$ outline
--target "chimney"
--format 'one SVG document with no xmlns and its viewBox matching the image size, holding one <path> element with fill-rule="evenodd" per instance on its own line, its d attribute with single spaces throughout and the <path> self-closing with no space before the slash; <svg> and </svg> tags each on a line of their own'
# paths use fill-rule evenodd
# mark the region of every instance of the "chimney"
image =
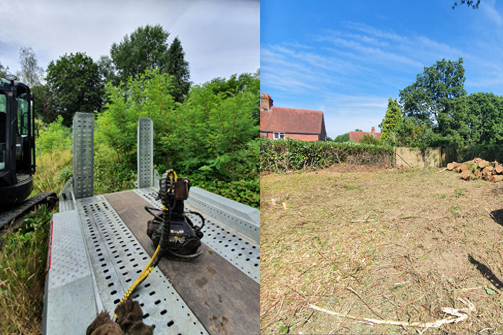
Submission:
<svg viewBox="0 0 503 335">
<path fill-rule="evenodd" d="M 260 109 L 263 110 L 270 110 L 273 105 L 273 101 L 270 95 L 268 94 L 262 94 L 261 97 L 261 102 Z"/>
<path fill-rule="evenodd" d="M 372 127 L 372 129 L 371 133 L 374 138 L 375 136 L 375 127 Z"/>
</svg>

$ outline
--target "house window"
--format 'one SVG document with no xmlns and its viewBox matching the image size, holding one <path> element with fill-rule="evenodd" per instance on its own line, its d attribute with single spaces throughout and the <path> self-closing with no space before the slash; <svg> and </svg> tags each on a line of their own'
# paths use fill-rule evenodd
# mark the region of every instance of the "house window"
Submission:
<svg viewBox="0 0 503 335">
<path fill-rule="evenodd" d="M 284 132 L 274 132 L 274 138 L 275 140 L 280 139 L 285 139 L 285 135 Z"/>
</svg>

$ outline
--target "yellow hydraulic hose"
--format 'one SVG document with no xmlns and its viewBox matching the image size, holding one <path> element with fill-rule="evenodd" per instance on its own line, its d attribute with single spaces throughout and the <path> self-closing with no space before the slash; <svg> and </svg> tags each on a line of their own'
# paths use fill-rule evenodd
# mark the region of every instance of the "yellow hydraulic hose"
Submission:
<svg viewBox="0 0 503 335">
<path fill-rule="evenodd" d="M 153 262 L 156 258 L 158 254 L 160 249 L 160 244 L 156 249 L 154 253 L 146 267 L 143 270 L 139 276 L 124 295 L 121 300 L 120 299 L 119 306 L 122 302 L 126 301 L 139 284 L 144 280 L 155 267 L 156 266 L 151 266 Z M 117 318 L 117 315 L 114 314 L 114 318 Z"/>
<path fill-rule="evenodd" d="M 139 276 L 123 296 L 118 305 L 127 300 L 129 297 L 139 284 L 143 282 L 154 268 L 157 262 L 153 265 L 152 264 L 156 259 L 161 249 L 160 242 L 149 262 L 140 274 Z M 171 170 L 171 171 L 167 172 L 168 177 L 173 180 L 177 181 L 177 176 L 175 171 Z M 161 208 L 164 210 L 168 210 L 164 203 Z M 117 318 L 117 315 L 114 314 L 114 318 Z"/>
</svg>

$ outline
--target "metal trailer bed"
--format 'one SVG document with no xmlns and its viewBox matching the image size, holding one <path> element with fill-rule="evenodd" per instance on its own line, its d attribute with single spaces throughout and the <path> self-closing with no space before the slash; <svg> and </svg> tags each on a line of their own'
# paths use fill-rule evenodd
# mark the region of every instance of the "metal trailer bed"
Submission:
<svg viewBox="0 0 503 335">
<path fill-rule="evenodd" d="M 143 162 L 152 158 L 151 144 L 141 144 L 142 138 L 148 141 L 152 134 L 151 121 L 139 119 L 139 189 L 117 193 L 94 196 L 92 190 L 92 158 L 92 149 L 87 142 L 92 141 L 92 121 L 77 113 L 74 123 L 74 139 L 80 138 L 81 147 L 74 146 L 74 176 L 65 186 L 60 195 L 60 213 L 53 215 L 48 258 L 43 321 L 43 334 L 83 333 L 99 312 L 105 310 L 112 315 L 118 302 L 146 265 L 154 251 L 146 234 L 147 220 L 152 217 L 143 209 L 145 205 L 160 208 L 160 203 L 154 199 L 157 192 L 155 175 L 152 171 L 152 164 Z M 185 202 L 187 209 L 199 211 L 207 218 L 202 241 L 203 255 L 190 262 L 180 262 L 164 258 L 132 295 L 132 299 L 139 301 L 143 311 L 145 324 L 155 324 L 155 334 L 259 334 L 260 230 L 260 214 L 257 210 L 193 186 L 190 191 L 189 199 Z M 197 223 L 198 217 L 193 215 L 193 220 Z"/>
</svg>

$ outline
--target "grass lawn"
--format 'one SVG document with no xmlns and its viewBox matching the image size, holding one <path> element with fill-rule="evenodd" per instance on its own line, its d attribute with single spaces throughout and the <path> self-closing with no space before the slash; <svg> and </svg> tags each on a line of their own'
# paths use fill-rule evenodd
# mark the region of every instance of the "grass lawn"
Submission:
<svg viewBox="0 0 503 335">
<path fill-rule="evenodd" d="M 435 169 L 379 169 L 361 166 L 339 165 L 327 169 L 300 174 L 270 174 L 261 176 L 261 334 L 296 333 L 416 333 L 424 330 L 428 334 L 461 333 L 503 333 L 503 327 L 503 282 L 503 184 L 494 184 L 481 180 L 463 181 L 457 173 Z M 390 325 L 373 325 L 345 317 L 335 316 L 309 308 L 311 303 L 335 312 L 356 317 L 411 322 L 429 322 L 452 317 L 442 311 L 443 307 L 465 309 L 472 305 L 476 310 L 470 312 L 467 320 L 429 329 Z"/>
</svg>

